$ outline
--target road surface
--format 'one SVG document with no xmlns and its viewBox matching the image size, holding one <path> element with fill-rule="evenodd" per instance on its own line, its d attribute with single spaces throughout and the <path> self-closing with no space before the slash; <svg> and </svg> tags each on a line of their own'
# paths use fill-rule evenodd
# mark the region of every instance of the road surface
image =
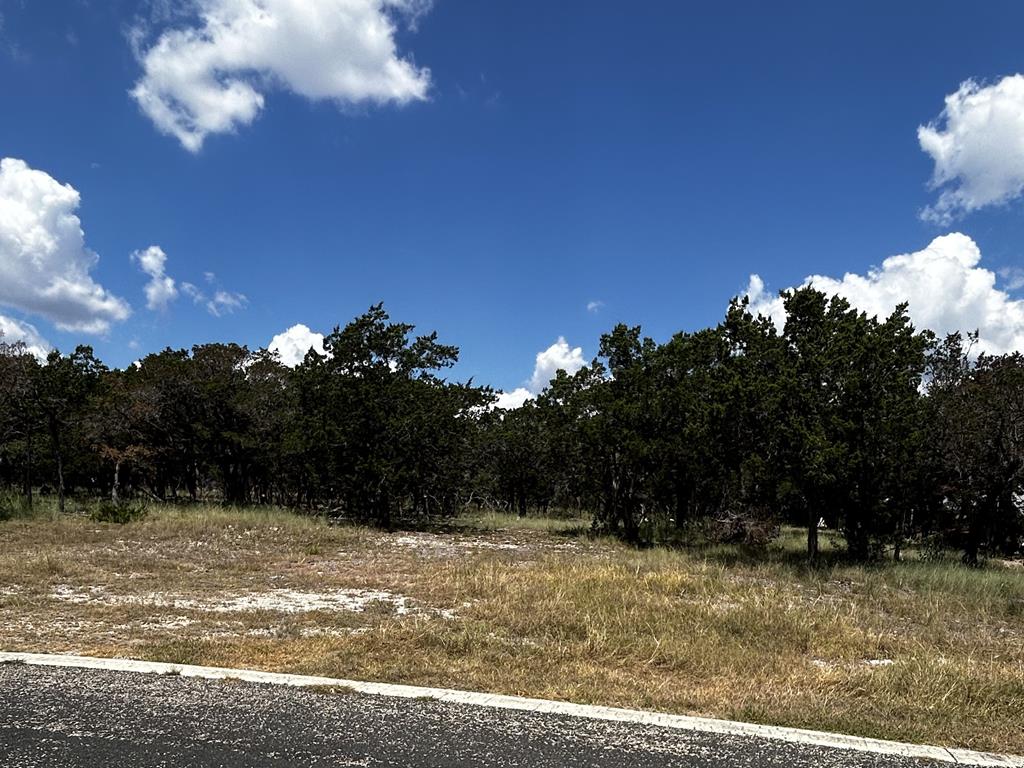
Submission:
<svg viewBox="0 0 1024 768">
<path fill-rule="evenodd" d="M 0 664 L 0 764 L 5 768 L 154 768 L 165 766 L 276 768 L 283 766 L 394 766 L 404 768 L 518 768 L 641 768 L 749 766 L 753 768 L 827 768 L 831 766 L 883 768 L 941 765 L 922 761 L 767 740 L 444 703 L 436 700 L 404 699 L 165 675 Z"/>
</svg>

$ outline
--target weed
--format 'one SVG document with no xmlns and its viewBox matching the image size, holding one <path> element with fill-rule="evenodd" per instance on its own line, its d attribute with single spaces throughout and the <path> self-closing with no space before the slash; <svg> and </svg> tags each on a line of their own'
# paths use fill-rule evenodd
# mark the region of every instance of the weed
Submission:
<svg viewBox="0 0 1024 768">
<path fill-rule="evenodd" d="M 27 517 L 32 514 L 32 510 L 29 506 L 27 500 L 23 495 L 9 492 L 0 492 L 0 521 L 5 521 L 14 519 Z"/>
</svg>

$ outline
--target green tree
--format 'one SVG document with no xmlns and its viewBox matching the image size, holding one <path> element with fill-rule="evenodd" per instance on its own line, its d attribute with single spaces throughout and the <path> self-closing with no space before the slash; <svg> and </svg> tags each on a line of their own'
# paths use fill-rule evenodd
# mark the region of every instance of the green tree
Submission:
<svg viewBox="0 0 1024 768">
<path fill-rule="evenodd" d="M 106 369 L 95 357 L 91 347 L 79 346 L 71 355 L 63 356 L 56 349 L 48 355 L 45 365 L 38 369 L 39 382 L 36 391 L 39 409 L 48 435 L 55 469 L 59 511 L 63 513 L 65 509 L 66 488 L 65 467 L 69 451 L 77 447 L 72 443 L 78 434 L 86 404 Z"/>
</svg>

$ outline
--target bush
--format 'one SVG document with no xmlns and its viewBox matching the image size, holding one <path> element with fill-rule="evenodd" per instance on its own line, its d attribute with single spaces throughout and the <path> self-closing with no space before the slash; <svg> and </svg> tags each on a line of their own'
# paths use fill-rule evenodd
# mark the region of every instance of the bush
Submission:
<svg viewBox="0 0 1024 768">
<path fill-rule="evenodd" d="M 148 510 L 144 502 L 122 502 L 102 501 L 90 514 L 90 519 L 96 522 L 114 523 L 122 525 L 142 519 L 146 516 Z"/>
<path fill-rule="evenodd" d="M 922 560 L 929 562 L 940 562 L 949 559 L 950 551 L 953 547 L 947 536 L 943 533 L 930 533 L 922 536 L 920 546 L 920 556 Z"/>
<path fill-rule="evenodd" d="M 5 492 L 0 494 L 0 521 L 10 520 L 15 518 L 27 516 L 31 511 L 24 496 L 17 493 Z"/>
<path fill-rule="evenodd" d="M 699 545 L 730 545 L 737 544 L 757 548 L 763 548 L 779 537 L 781 529 L 777 520 L 765 514 L 743 514 L 732 512 L 725 512 L 715 516 L 711 516 L 689 521 L 684 525 L 682 536 L 684 541 Z"/>
</svg>

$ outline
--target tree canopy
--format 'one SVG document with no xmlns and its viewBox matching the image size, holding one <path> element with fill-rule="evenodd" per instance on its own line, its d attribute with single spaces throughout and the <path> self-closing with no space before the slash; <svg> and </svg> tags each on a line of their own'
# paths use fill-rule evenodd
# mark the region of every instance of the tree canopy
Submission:
<svg viewBox="0 0 1024 768">
<path fill-rule="evenodd" d="M 518 512 L 572 510 L 591 514 L 594 528 L 638 543 L 670 538 L 688 526 L 712 522 L 723 535 L 758 540 L 785 523 L 806 527 L 809 558 L 817 557 L 819 524 L 840 531 L 853 558 L 866 559 L 900 551 L 907 541 L 962 549 L 966 562 L 1021 550 L 1024 529 L 1024 355 L 972 355 L 972 336 L 936 338 L 911 326 L 905 304 L 880 320 L 809 287 L 785 293 L 786 323 L 781 331 L 736 299 L 719 325 L 655 342 L 636 327 L 617 325 L 601 338 L 598 358 L 572 375 L 560 370 L 541 394 L 518 409 L 498 410 L 491 388 L 444 378 L 458 359 L 459 349 L 394 321 L 380 304 L 326 336 L 323 355 L 311 349 L 300 365 L 288 369 L 272 352 L 231 344 L 209 344 L 151 354 L 125 370 L 108 370 L 87 347 L 37 360 L 22 345 L 0 343 L 0 483 L 29 506 L 39 489 L 63 499 L 71 494 L 167 501 L 217 498 L 227 504 L 277 504 L 389 526 L 397 521 L 452 516 L 471 503 Z"/>
</svg>

